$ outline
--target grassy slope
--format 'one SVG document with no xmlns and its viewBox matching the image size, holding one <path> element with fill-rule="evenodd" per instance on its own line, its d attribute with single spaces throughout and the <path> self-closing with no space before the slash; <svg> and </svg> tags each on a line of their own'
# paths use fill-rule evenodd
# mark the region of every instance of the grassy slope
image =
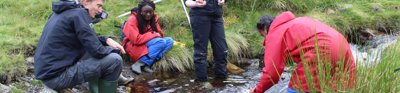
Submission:
<svg viewBox="0 0 400 93">
<path fill-rule="evenodd" d="M 33 0 L 25 0 L 17 2 L 10 0 L 2 0 L 0 3 L 0 9 L 2 12 L 0 15 L 0 57 L 0 76 L 7 74 L 24 74 L 26 71 L 26 67 L 24 63 L 24 58 L 23 54 L 28 50 L 33 49 L 32 46 L 36 44 L 47 15 L 49 15 L 52 11 L 46 10 L 50 8 L 50 2 L 41 0 L 37 1 Z"/>
<path fill-rule="evenodd" d="M 298 16 L 305 15 L 318 19 L 338 29 L 343 33 L 355 31 L 356 29 L 365 27 L 376 28 L 376 24 L 383 24 L 394 31 L 399 31 L 400 23 L 400 16 L 399 12 L 400 2 L 395 0 L 325 0 L 321 1 L 317 0 L 312 1 L 292 0 L 229 0 L 225 8 L 225 29 L 227 33 L 227 38 L 232 38 L 239 37 L 240 39 L 234 40 L 228 39 L 232 42 L 236 42 L 244 37 L 249 43 L 250 52 L 244 53 L 254 56 L 262 53 L 261 46 L 263 38 L 258 33 L 254 32 L 254 26 L 258 19 L 262 15 L 269 14 L 276 15 L 279 11 L 290 10 L 294 11 Z M 0 0 L 0 10 L 3 10 L 0 14 L 0 76 L 5 75 L 19 73 L 26 73 L 26 67 L 24 63 L 24 52 L 29 51 L 32 46 L 36 46 L 36 44 L 48 15 L 51 14 L 51 0 L 22 0 L 17 2 L 10 0 Z M 193 43 L 190 30 L 184 13 L 181 4 L 178 0 L 164 0 L 158 4 L 156 12 L 161 18 L 162 26 L 167 36 L 171 36 L 177 41 L 184 43 L 184 48 L 175 47 L 167 54 L 167 58 L 173 59 L 177 62 L 186 62 L 185 64 L 190 66 L 192 51 L 192 47 Z M 361 67 L 358 68 L 360 79 L 359 84 L 362 85 L 365 83 L 369 84 L 355 90 L 356 92 L 361 91 L 368 92 L 375 91 L 375 86 L 383 86 L 381 90 L 375 92 L 389 92 L 398 91 L 399 88 L 398 83 L 391 83 L 391 81 L 398 82 L 394 75 L 388 74 L 390 71 L 383 68 L 393 69 L 400 66 L 397 63 L 393 65 L 397 60 L 398 48 L 391 48 L 392 51 L 388 51 L 381 64 L 372 69 Z M 114 26 L 119 26 L 128 17 L 117 18 L 116 16 L 128 11 L 137 4 L 138 0 L 107 0 L 105 8 L 110 15 L 109 18 L 98 24 L 96 24 L 95 28 L 99 35 L 112 35 L 118 37 L 119 29 Z M 382 11 L 371 12 L 376 5 L 381 6 Z M 376 80 L 380 82 L 368 82 L 366 81 Z M 240 44 L 229 44 L 238 47 Z M 382 75 L 387 75 L 387 77 L 379 77 Z M 229 49 L 235 52 L 234 48 Z M 188 68 L 179 68 L 183 70 Z M 388 87 L 392 85 L 396 87 Z M 346 8 L 350 5 L 352 7 Z M 396 47 L 400 46 L 399 43 Z M 240 50 L 241 48 L 235 48 Z M 333 12 L 328 11 L 333 10 Z"/>
</svg>

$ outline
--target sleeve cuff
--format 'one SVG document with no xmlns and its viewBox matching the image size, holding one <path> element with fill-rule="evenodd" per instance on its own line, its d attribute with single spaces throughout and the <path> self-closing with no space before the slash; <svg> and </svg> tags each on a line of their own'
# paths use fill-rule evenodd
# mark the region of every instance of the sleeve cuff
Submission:
<svg viewBox="0 0 400 93">
<path fill-rule="evenodd" d="M 103 44 L 101 45 L 108 46 L 107 42 L 106 42 L 108 38 L 113 38 L 110 36 L 100 36 L 98 37 L 99 41 Z"/>
</svg>

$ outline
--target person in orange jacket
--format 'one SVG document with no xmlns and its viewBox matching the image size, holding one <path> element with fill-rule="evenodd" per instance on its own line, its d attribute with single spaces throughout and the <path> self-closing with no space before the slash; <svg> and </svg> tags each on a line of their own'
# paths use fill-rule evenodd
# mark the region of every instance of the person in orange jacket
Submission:
<svg viewBox="0 0 400 93">
<path fill-rule="evenodd" d="M 152 1 L 148 0 L 142 0 L 138 5 L 138 7 L 131 10 L 131 15 L 126 22 L 123 28 L 123 32 L 124 36 L 122 44 L 132 60 L 132 62 L 137 62 L 130 67 L 134 72 L 139 74 L 142 73 L 142 69 L 147 72 L 154 72 L 149 68 L 153 63 L 161 59 L 166 52 L 172 48 L 174 40 L 170 37 L 165 37 L 158 22 L 158 16 L 154 13 L 155 5 Z"/>
<path fill-rule="evenodd" d="M 265 36 L 264 45 L 264 62 L 265 66 L 262 70 L 262 76 L 260 81 L 256 86 L 249 91 L 252 93 L 262 93 L 264 92 L 278 82 L 286 64 L 287 60 L 291 60 L 297 64 L 297 66 L 290 79 L 288 91 L 290 93 L 305 92 L 323 92 L 320 85 L 325 84 L 331 87 L 333 91 L 351 88 L 355 85 L 357 79 L 356 74 L 356 66 L 348 43 L 345 37 L 339 32 L 327 25 L 323 23 L 308 17 L 300 17 L 296 18 L 292 12 L 288 11 L 275 17 L 269 16 L 263 16 L 257 24 L 257 27 L 261 35 Z M 305 74 L 310 72 L 310 76 Z M 326 77 L 319 77 L 324 75 Z M 336 85 L 340 84 L 340 86 Z"/>
</svg>

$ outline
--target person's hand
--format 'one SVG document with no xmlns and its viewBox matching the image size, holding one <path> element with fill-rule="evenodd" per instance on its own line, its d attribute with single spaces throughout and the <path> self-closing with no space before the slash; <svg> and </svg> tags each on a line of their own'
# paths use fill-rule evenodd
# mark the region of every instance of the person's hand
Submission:
<svg viewBox="0 0 400 93">
<path fill-rule="evenodd" d="M 218 5 L 222 6 L 223 4 L 224 6 L 225 1 L 226 0 L 218 0 Z"/>
<path fill-rule="evenodd" d="M 199 0 L 191 1 L 193 0 L 188 0 L 185 2 L 186 6 L 187 6 L 191 8 L 200 7 L 204 7 L 206 5 L 206 1 L 204 0 Z"/>
<path fill-rule="evenodd" d="M 253 88 L 251 88 L 249 92 L 250 93 L 254 93 L 255 87 Z"/>
<path fill-rule="evenodd" d="M 161 37 L 161 34 L 160 33 L 156 33 L 158 37 Z"/>
<path fill-rule="evenodd" d="M 196 0 L 196 6 L 199 7 L 204 7 L 206 5 L 206 1 L 204 0 Z"/>
<path fill-rule="evenodd" d="M 117 42 L 110 38 L 107 38 L 106 43 L 110 46 L 114 48 L 116 48 L 120 50 L 122 54 L 126 54 L 126 53 L 123 47 Z"/>
</svg>

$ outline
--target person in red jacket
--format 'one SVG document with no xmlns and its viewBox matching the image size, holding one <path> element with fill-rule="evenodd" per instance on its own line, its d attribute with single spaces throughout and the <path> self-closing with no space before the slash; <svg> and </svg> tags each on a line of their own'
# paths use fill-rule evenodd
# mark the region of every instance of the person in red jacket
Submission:
<svg viewBox="0 0 400 93">
<path fill-rule="evenodd" d="M 283 71 L 287 61 L 291 60 L 297 64 L 297 66 L 290 79 L 288 91 L 289 93 L 304 92 L 323 92 L 321 85 L 323 84 L 329 86 L 333 92 L 334 91 L 352 88 L 356 82 L 356 66 L 348 43 L 345 37 L 339 32 L 327 25 L 323 23 L 308 17 L 301 17 L 295 18 L 294 14 L 288 11 L 275 17 L 269 16 L 263 16 L 257 24 L 257 27 L 261 35 L 265 36 L 264 45 L 264 62 L 265 66 L 262 70 L 262 76 L 260 82 L 255 86 L 257 87 L 251 89 L 250 92 L 260 93 L 264 92 L 278 82 L 279 78 Z M 328 91 L 328 89 L 324 88 Z"/>
<path fill-rule="evenodd" d="M 160 60 L 163 56 L 173 45 L 173 39 L 169 37 L 165 37 L 158 22 L 158 16 L 154 13 L 155 5 L 152 1 L 148 0 L 144 0 L 139 3 L 137 8 L 132 9 L 131 15 L 126 22 L 123 28 L 123 33 L 126 37 L 123 38 L 123 43 L 122 43 L 133 62 L 137 62 L 131 66 L 131 67 L 134 72 L 139 74 L 142 73 L 142 69 L 147 72 L 154 72 L 149 68 L 154 62 Z"/>
</svg>

